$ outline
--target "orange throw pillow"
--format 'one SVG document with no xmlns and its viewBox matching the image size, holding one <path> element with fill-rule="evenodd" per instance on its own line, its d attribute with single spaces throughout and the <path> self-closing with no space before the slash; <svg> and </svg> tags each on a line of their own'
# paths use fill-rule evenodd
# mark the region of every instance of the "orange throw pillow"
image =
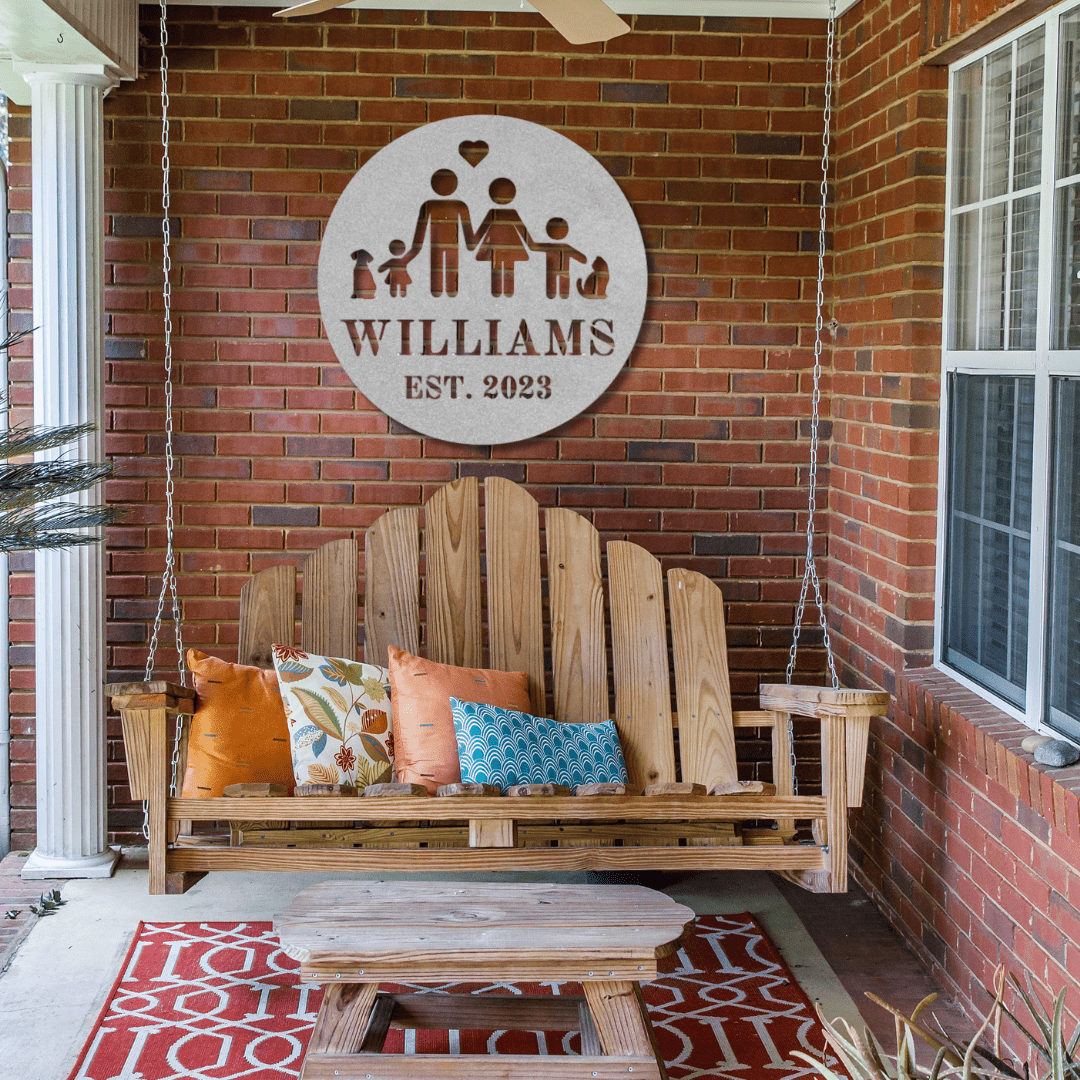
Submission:
<svg viewBox="0 0 1080 1080">
<path fill-rule="evenodd" d="M 395 737 L 395 771 L 400 782 L 423 784 L 433 795 L 439 785 L 461 782 L 457 740 L 450 703 L 451 697 L 470 702 L 526 711 L 530 708 L 526 673 L 463 668 L 440 664 L 412 655 L 397 647 L 389 646 L 389 666 Z"/>
<path fill-rule="evenodd" d="M 226 786 L 236 783 L 265 782 L 285 784 L 290 790 L 294 784 L 290 739 L 276 674 L 273 668 L 266 670 L 229 663 L 190 649 L 187 653 L 188 664 L 193 674 L 197 698 L 196 709 L 191 721 L 183 793 L 184 797 L 221 797 Z"/>
</svg>

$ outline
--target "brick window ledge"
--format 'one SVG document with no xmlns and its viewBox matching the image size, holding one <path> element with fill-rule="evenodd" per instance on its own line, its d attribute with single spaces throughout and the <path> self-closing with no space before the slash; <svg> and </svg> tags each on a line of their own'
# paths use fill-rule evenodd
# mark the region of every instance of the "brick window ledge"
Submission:
<svg viewBox="0 0 1080 1080">
<path fill-rule="evenodd" d="M 1019 746 L 1031 730 L 934 667 L 904 670 L 898 677 L 892 715 L 871 727 L 873 749 L 863 810 L 852 815 L 851 867 L 856 878 L 928 968 L 973 1017 L 983 1015 L 995 967 L 1002 962 L 1015 973 L 1028 972 L 1045 998 L 1067 988 L 1068 1031 L 1080 1020 L 1080 768 L 1055 769 L 1039 764 Z"/>
<path fill-rule="evenodd" d="M 1020 743 L 1034 731 L 934 667 L 905 670 L 898 681 L 897 693 L 901 710 L 936 736 L 939 756 L 948 767 L 965 766 L 964 773 L 973 765 L 991 784 L 1004 789 L 1018 802 L 1017 815 L 1026 828 L 1047 843 L 1056 830 L 1066 842 L 1058 854 L 1080 869 L 1080 763 L 1062 769 L 1036 763 L 1032 754 L 1023 751 Z M 1039 826 L 1022 807 L 1045 819 L 1045 826 Z M 995 803 L 1001 803 L 991 788 L 987 793 Z"/>
</svg>

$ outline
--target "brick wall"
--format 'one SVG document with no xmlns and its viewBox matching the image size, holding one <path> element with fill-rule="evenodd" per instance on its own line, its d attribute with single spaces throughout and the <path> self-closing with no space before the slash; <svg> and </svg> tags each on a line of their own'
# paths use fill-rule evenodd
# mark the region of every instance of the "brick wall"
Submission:
<svg viewBox="0 0 1080 1080">
<path fill-rule="evenodd" d="M 1003 962 L 1022 979 L 1026 972 L 1044 1002 L 1067 989 L 1065 1030 L 1071 1037 L 1080 1014 L 1080 767 L 1053 769 L 1038 765 L 1019 745 L 1031 731 L 935 669 L 919 669 L 900 677 L 894 715 L 869 766 L 868 811 L 854 820 L 856 874 L 939 981 L 952 990 L 971 1015 L 984 1015 L 990 1001 L 985 992 L 996 964 Z M 1008 1024 L 1003 1035 L 1015 1054 L 1024 1056 L 1023 1042 Z M 1043 1063 L 1031 1059 L 1032 1070 L 1044 1071 Z"/>
<path fill-rule="evenodd" d="M 836 142 L 835 315 L 840 324 L 833 352 L 829 599 L 846 683 L 882 686 L 897 695 L 893 715 L 872 730 L 864 809 L 852 816 L 852 871 L 924 961 L 972 1013 L 984 1013 L 988 1000 L 983 990 L 997 962 L 1030 974 L 1041 993 L 1069 987 L 1069 1011 L 1080 1016 L 1080 819 L 1077 812 L 1078 770 L 1045 771 L 1018 748 L 1028 730 L 928 665 L 932 658 L 944 225 L 947 68 L 925 64 L 926 51 L 972 28 L 985 29 L 999 8 L 1002 32 L 1017 23 L 1016 4 L 901 4 L 863 0 L 842 17 L 839 36 L 842 59 Z"/>
<path fill-rule="evenodd" d="M 496 473 L 524 483 L 544 506 L 565 505 L 589 514 L 604 540 L 629 537 L 671 564 L 691 566 L 720 580 L 727 600 L 734 689 L 741 704 L 752 704 L 759 679 L 781 677 L 789 641 L 805 515 L 824 43 L 820 21 L 635 17 L 633 32 L 598 49 L 569 46 L 533 13 L 344 12 L 283 26 L 259 10 L 172 7 L 170 38 L 178 435 L 180 580 L 187 643 L 228 658 L 236 654 L 238 593 L 246 575 L 272 562 L 299 560 L 319 542 L 360 533 L 387 507 L 416 503 L 457 475 Z M 469 448 L 424 438 L 398 428 L 354 390 L 320 333 L 314 275 L 321 232 L 337 195 L 363 162 L 397 135 L 429 120 L 485 110 L 521 117 L 558 129 L 593 153 L 615 177 L 638 214 L 650 260 L 650 299 L 639 343 L 626 370 L 588 412 L 544 437 L 508 446 Z M 142 669 L 163 554 L 162 366 L 157 56 L 145 49 L 142 78 L 106 99 L 108 451 L 117 464 L 108 498 L 130 508 L 127 522 L 108 534 L 109 666 L 116 672 Z M 12 600 L 15 845 L 33 843 L 32 559 L 19 557 Z M 15 110 L 12 153 L 13 262 L 17 306 L 30 307 L 28 116 Z M 139 813 L 127 807 L 126 772 L 113 728 L 110 826 L 114 840 L 131 838 Z M 30 365 L 24 357 L 11 364 L 17 403 L 29 402 Z M 821 649 L 809 630 L 801 663 L 810 678 L 820 677 Z M 800 755 L 809 779 L 817 749 L 808 742 Z M 749 770 L 762 748 L 751 740 L 742 748 Z M 143 25 L 145 38 L 156 41 L 156 19 Z"/>
</svg>

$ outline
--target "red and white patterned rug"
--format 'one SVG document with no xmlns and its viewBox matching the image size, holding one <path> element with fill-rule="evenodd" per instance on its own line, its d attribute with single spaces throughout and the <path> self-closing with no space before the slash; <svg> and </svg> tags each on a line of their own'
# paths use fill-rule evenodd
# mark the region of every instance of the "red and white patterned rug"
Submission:
<svg viewBox="0 0 1080 1080">
<path fill-rule="evenodd" d="M 265 922 L 141 923 L 108 1000 L 69 1080 L 276 1080 L 297 1077 L 321 998 L 321 988 L 298 984 L 297 964 L 282 953 L 270 923 Z M 642 988 L 671 1080 L 723 1077 L 733 1080 L 797 1080 L 817 1076 L 809 1066 L 787 1056 L 796 1048 L 821 1057 L 825 1038 L 809 1001 L 758 924 L 749 914 L 698 917 L 694 932 L 676 953 L 660 962 L 660 978 Z M 501 1053 L 553 1055 L 579 1053 L 578 1033 L 390 1031 L 386 1053 Z M 448 984 L 420 987 L 407 984 L 386 989 L 488 994 L 579 994 L 579 983 L 538 984 Z"/>
</svg>

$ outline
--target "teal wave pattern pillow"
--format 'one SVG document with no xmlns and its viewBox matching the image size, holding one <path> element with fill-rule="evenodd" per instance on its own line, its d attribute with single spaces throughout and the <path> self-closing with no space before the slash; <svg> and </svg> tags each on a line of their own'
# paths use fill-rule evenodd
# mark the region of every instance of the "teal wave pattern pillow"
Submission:
<svg viewBox="0 0 1080 1080">
<path fill-rule="evenodd" d="M 457 740 L 463 782 L 499 785 L 504 791 L 510 786 L 528 783 L 554 783 L 575 787 L 581 784 L 627 782 L 628 777 L 624 758 L 614 722 L 586 723 L 567 723 L 484 704 L 467 702 L 452 697 L 450 701 Z"/>
</svg>

